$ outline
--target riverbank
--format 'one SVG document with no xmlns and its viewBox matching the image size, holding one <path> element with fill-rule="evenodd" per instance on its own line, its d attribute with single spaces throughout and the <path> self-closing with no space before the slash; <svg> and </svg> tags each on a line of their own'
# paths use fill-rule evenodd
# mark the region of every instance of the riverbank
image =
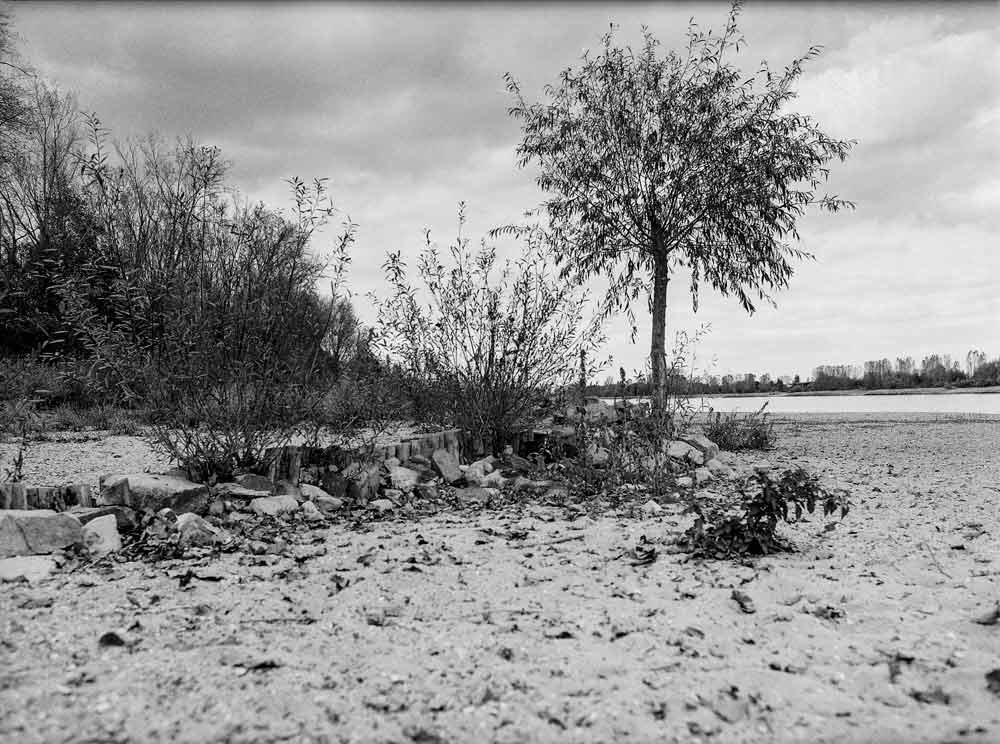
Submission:
<svg viewBox="0 0 1000 744">
<path fill-rule="evenodd" d="M 853 509 L 844 522 L 827 531 L 820 516 L 785 530 L 801 550 L 747 564 L 691 562 L 668 549 L 691 518 L 669 502 L 658 516 L 643 515 L 633 506 L 598 514 L 582 511 L 572 503 L 466 509 L 414 520 L 356 521 L 347 516 L 302 536 L 311 558 L 230 555 L 152 564 L 126 563 L 56 575 L 40 585 L 0 585 L 0 740 L 30 744 L 55 741 L 234 742 L 270 741 L 433 742 L 834 742 L 847 744 L 1000 741 L 1000 705 L 985 676 L 1000 665 L 999 628 L 972 622 L 995 605 L 1000 564 L 999 419 L 922 416 L 850 419 L 824 415 L 787 417 L 777 424 L 778 448 L 765 456 L 776 467 L 804 466 L 852 492 Z M 66 444 L 66 454 L 53 453 L 47 480 L 61 480 L 54 464 L 73 465 L 72 452 L 91 447 L 87 469 L 121 470 L 126 442 Z M 655 551 L 655 561 L 636 564 L 627 557 L 636 544 Z M 756 610 L 748 615 L 731 598 L 734 587 L 752 597 Z M 119 628 L 126 646 L 101 645 L 101 634 Z M 763 456 L 751 452 L 731 458 L 743 469 Z"/>
<path fill-rule="evenodd" d="M 894 395 L 939 395 L 962 394 L 1000 394 L 1000 386 L 986 386 L 984 387 L 952 388 L 912 388 L 867 390 L 863 389 L 816 391 L 779 392 L 775 391 L 760 393 L 720 393 L 707 395 L 691 396 L 693 398 L 703 397 L 720 398 L 747 398 L 818 397 L 861 396 Z M 629 396 L 624 399 L 632 401 L 649 400 L 648 396 Z M 598 396 L 603 400 L 612 401 L 614 397 Z"/>
</svg>

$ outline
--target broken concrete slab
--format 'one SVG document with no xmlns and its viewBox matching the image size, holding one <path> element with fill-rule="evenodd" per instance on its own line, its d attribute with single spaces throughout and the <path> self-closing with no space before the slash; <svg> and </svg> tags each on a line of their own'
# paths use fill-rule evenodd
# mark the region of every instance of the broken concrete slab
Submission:
<svg viewBox="0 0 1000 744">
<path fill-rule="evenodd" d="M 438 449 L 433 452 L 431 458 L 435 467 L 447 483 L 454 484 L 461 480 L 463 475 L 459 467 L 459 463 L 457 457 L 446 449 Z"/>
<path fill-rule="evenodd" d="M 108 514 L 91 519 L 83 526 L 83 541 L 91 557 L 103 557 L 122 548 L 121 536 L 118 531 L 117 521 L 114 514 Z"/>
<path fill-rule="evenodd" d="M 46 554 L 83 542 L 82 524 L 77 519 L 65 512 L 60 513 L 50 510 L 0 510 L 0 557 Z"/>
<path fill-rule="evenodd" d="M 135 509 L 141 512 L 157 512 L 164 508 L 170 508 L 179 513 L 191 512 L 196 513 L 203 513 L 207 511 L 211 498 L 209 488 L 205 485 L 186 480 L 177 476 L 146 473 L 105 475 L 100 480 L 100 494 L 97 505 L 121 504 Z"/>
<path fill-rule="evenodd" d="M 49 577 L 56 568 L 55 559 L 50 556 L 20 556 L 0 559 L 0 582 L 6 582 L 27 581 L 31 583 L 35 583 Z"/>
</svg>

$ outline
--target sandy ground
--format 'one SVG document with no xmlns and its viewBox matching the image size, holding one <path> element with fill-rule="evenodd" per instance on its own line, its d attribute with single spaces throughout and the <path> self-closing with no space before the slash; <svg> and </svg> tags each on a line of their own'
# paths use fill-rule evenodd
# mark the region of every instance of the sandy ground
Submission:
<svg viewBox="0 0 1000 744">
<path fill-rule="evenodd" d="M 908 416 L 797 417 L 779 427 L 779 448 L 766 456 L 774 465 L 802 464 L 853 490 L 854 510 L 831 532 L 818 519 L 787 530 L 802 550 L 748 564 L 698 563 L 666 551 L 689 519 L 670 507 L 658 518 L 642 519 L 632 510 L 592 518 L 562 506 L 444 513 L 417 522 L 387 521 L 355 527 L 339 524 L 300 534 L 299 559 L 234 554 L 191 562 L 127 564 L 60 574 L 38 585 L 0 586 L 0 741 L 9 742 L 644 742 L 1000 742 L 1000 691 L 990 692 L 984 675 L 1000 666 L 1000 627 L 971 622 L 1000 601 L 1000 494 L 986 486 L 1000 487 L 1000 419 Z M 135 452 L 128 440 L 62 444 L 73 451 L 62 464 L 76 473 L 120 469 Z M 626 553 L 643 537 L 661 549 L 654 563 L 635 566 Z M 734 587 L 751 595 L 757 612 L 745 614 L 730 597 Z M 100 636 L 120 628 L 124 646 L 101 646 Z M 45 473 L 58 483 L 55 452 Z"/>
</svg>

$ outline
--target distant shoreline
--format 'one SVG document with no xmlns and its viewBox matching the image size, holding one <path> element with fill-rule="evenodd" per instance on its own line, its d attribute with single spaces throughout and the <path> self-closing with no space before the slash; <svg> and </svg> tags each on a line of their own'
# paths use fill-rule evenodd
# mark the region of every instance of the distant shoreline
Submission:
<svg viewBox="0 0 1000 744">
<path fill-rule="evenodd" d="M 911 388 L 867 390 L 861 389 L 822 391 L 781 392 L 774 391 L 763 393 L 714 393 L 694 395 L 688 397 L 716 398 L 757 398 L 780 397 L 809 397 L 813 396 L 826 397 L 838 396 L 913 395 L 927 394 L 932 395 L 961 394 L 1000 394 L 1000 386 L 986 386 L 984 387 L 952 388 Z M 638 400 L 649 399 L 645 396 L 625 396 L 629 400 Z M 607 400 L 614 400 L 616 396 L 592 396 Z"/>
</svg>

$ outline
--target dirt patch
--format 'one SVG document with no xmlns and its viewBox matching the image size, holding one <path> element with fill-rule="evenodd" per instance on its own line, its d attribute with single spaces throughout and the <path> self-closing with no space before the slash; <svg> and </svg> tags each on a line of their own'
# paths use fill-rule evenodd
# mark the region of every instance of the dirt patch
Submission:
<svg viewBox="0 0 1000 744">
<path fill-rule="evenodd" d="M 668 547 L 689 521 L 676 507 L 651 520 L 612 514 L 591 518 L 563 508 L 537 506 L 506 511 L 444 513 L 416 522 L 380 522 L 358 529 L 339 524 L 303 535 L 299 559 L 234 554 L 195 562 L 132 563 L 62 575 L 36 586 L 4 585 L 0 594 L 0 740 L 23 742 L 84 741 L 605 742 L 609 741 L 836 742 L 1000 741 L 1000 700 L 986 675 L 1000 666 L 1000 626 L 974 623 L 1000 599 L 1000 516 L 998 510 L 1000 420 L 835 420 L 799 417 L 778 427 L 780 448 L 767 456 L 777 466 L 801 464 L 854 492 L 854 507 L 846 522 L 827 532 L 819 519 L 788 530 L 801 552 L 745 564 L 691 562 Z M 94 455 L 82 472 L 128 469 Z M 78 455 L 98 443 L 69 444 Z"/>
</svg>

